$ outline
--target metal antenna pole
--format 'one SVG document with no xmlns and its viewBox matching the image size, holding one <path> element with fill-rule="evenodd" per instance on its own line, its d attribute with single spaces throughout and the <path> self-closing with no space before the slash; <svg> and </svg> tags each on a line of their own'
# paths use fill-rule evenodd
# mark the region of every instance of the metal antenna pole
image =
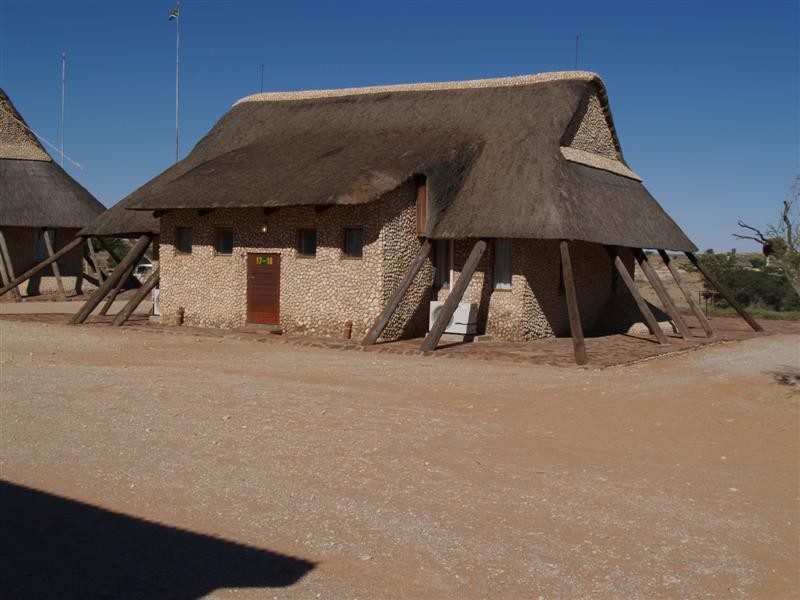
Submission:
<svg viewBox="0 0 800 600">
<path fill-rule="evenodd" d="M 178 11 L 176 21 L 176 70 L 175 93 L 175 141 L 176 147 L 175 160 L 176 164 L 179 160 L 179 76 L 180 54 L 180 24 L 182 16 L 180 13 L 180 0 L 177 0 L 177 9 Z"/>
<path fill-rule="evenodd" d="M 263 63 L 260 65 L 261 69 L 261 79 L 260 90 L 263 94 L 264 75 L 264 65 Z"/>
<path fill-rule="evenodd" d="M 578 69 L 579 53 L 579 44 L 580 34 L 576 34 L 575 49 L 575 67 L 576 71 Z"/>
<path fill-rule="evenodd" d="M 60 163 L 63 169 L 64 161 L 64 131 L 65 109 L 65 82 L 66 60 L 66 53 L 62 50 L 61 59 L 61 96 L 60 129 Z"/>
</svg>

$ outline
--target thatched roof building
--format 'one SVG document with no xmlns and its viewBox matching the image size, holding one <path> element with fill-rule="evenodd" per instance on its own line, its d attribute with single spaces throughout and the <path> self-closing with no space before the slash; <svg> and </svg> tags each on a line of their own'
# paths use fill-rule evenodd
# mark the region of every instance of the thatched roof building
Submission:
<svg viewBox="0 0 800 600">
<path fill-rule="evenodd" d="M 498 237 L 577 240 L 612 245 L 694 251 L 694 245 L 658 204 L 624 160 L 614 126 L 603 82 L 594 72 L 564 72 L 498 79 L 319 91 L 260 94 L 242 99 L 214 126 L 187 158 L 132 193 L 125 201 L 130 208 L 152 210 L 263 207 L 368 203 L 400 185 L 416 173 L 427 175 L 429 199 L 434 210 L 428 234 L 434 238 Z"/>
<path fill-rule="evenodd" d="M 50 156 L 31 132 L 5 92 L 0 88 L 0 227 L 71 228 L 82 228 L 105 210 L 104 206 L 83 187 L 65 172 Z"/>
<path fill-rule="evenodd" d="M 260 326 L 297 334 L 361 336 L 365 344 L 427 334 L 421 349 L 434 350 L 444 332 L 522 341 L 571 333 L 578 364 L 587 363 L 583 331 L 625 331 L 637 309 L 659 344 L 669 340 L 630 276 L 637 263 L 643 270 L 681 337 L 693 336 L 650 264 L 642 248 L 683 251 L 694 261 L 695 246 L 655 200 L 623 157 L 602 79 L 590 72 L 562 72 L 486 80 L 253 95 L 237 102 L 183 160 L 126 197 L 121 206 L 160 218 L 161 315 L 178 322 L 215 327 Z M 681 288 L 707 335 L 712 331 L 687 291 Z"/>
</svg>

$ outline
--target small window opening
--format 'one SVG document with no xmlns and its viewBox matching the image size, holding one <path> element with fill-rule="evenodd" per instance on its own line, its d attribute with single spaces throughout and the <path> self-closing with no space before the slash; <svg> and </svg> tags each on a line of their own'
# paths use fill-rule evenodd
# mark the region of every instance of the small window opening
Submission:
<svg viewBox="0 0 800 600">
<path fill-rule="evenodd" d="M 191 227 L 178 227 L 176 231 L 176 248 L 179 253 L 192 253 L 193 237 L 193 231 Z"/>
<path fill-rule="evenodd" d="M 215 245 L 216 253 L 219 255 L 232 255 L 233 251 L 233 228 L 216 228 Z"/>
<path fill-rule="evenodd" d="M 510 239 L 496 239 L 494 245 L 494 289 L 499 290 L 508 290 L 512 289 L 512 245 Z"/>
<path fill-rule="evenodd" d="M 298 255 L 304 257 L 315 257 L 317 248 L 317 233 L 316 229 L 300 229 L 298 237 Z"/>
<path fill-rule="evenodd" d="M 363 258 L 364 232 L 363 228 L 345 228 L 344 242 L 344 246 L 343 250 L 346 257 L 353 258 Z"/>
</svg>

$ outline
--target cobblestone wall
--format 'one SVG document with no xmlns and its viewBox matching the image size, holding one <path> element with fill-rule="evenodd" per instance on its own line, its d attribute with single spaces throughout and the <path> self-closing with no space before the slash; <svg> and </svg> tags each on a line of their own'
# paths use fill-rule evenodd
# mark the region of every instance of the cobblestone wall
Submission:
<svg viewBox="0 0 800 600">
<path fill-rule="evenodd" d="M 464 295 L 463 302 L 479 303 L 478 331 L 501 339 L 524 341 L 559 335 L 569 335 L 569 322 L 561 277 L 560 254 L 558 241 L 514 239 L 512 243 L 512 288 L 508 290 L 493 290 L 493 247 L 491 243 Z M 584 330 L 588 332 L 595 329 L 597 320 L 608 300 L 611 286 L 611 262 L 602 246 L 581 242 L 570 242 L 570 250 L 577 291 L 580 314 Z M 475 240 L 465 240 L 454 243 L 454 268 L 453 281 L 457 279 Z M 439 291 L 438 299 L 443 300 L 450 291 L 446 289 Z"/>
<path fill-rule="evenodd" d="M 413 186 L 405 185 L 373 203 L 351 206 L 335 206 L 319 214 L 310 207 L 289 207 L 265 216 L 260 209 L 220 209 L 201 217 L 196 211 L 175 211 L 162 217 L 161 274 L 161 302 L 163 319 L 170 321 L 182 307 L 187 325 L 228 328 L 245 326 L 247 318 L 247 253 L 281 253 L 280 325 L 288 332 L 340 337 L 347 319 L 353 321 L 353 338 L 362 338 L 404 276 L 419 250 Z M 506 340 L 527 340 L 569 334 L 566 304 L 560 277 L 560 256 L 557 241 L 514 240 L 512 244 L 512 290 L 493 290 L 493 246 L 491 242 L 463 298 L 478 305 L 478 330 Z M 592 331 L 611 289 L 611 264 L 602 246 L 576 242 L 570 244 L 582 321 L 586 331 Z M 430 259 L 420 271 L 382 336 L 386 340 L 420 336 L 427 332 L 429 300 L 446 298 L 449 289 L 433 290 L 434 268 Z M 342 248 L 345 227 L 364 228 L 364 248 L 362 259 L 345 258 Z M 317 257 L 301 258 L 296 251 L 299 228 L 317 228 Z M 453 255 L 453 282 L 458 276 L 476 240 L 455 240 Z M 216 229 L 222 227 L 234 229 L 234 249 L 231 255 L 217 255 L 214 246 Z M 193 227 L 193 249 L 189 255 L 175 250 L 176 227 Z"/>
<path fill-rule="evenodd" d="M 260 209 L 220 209 L 201 217 L 194 211 L 176 211 L 162 217 L 161 271 L 162 293 L 162 313 L 166 320 L 173 319 L 179 308 L 185 309 L 185 323 L 193 325 L 228 328 L 245 326 L 247 316 L 247 253 L 281 253 L 280 315 L 282 327 L 289 333 L 341 336 L 346 320 L 353 321 L 353 338 L 362 337 L 382 308 L 387 297 L 416 255 L 419 243 L 413 232 L 415 223 L 413 187 L 404 186 L 373 203 L 349 206 L 335 206 L 319 214 L 310 207 L 287 207 L 265 216 Z M 364 228 L 363 258 L 357 259 L 345 257 L 343 249 L 344 228 Z M 317 228 L 317 253 L 315 258 L 298 257 L 297 238 L 299 228 Z M 387 333 L 389 339 L 402 335 L 415 313 L 410 299 L 405 302 Z M 234 229 L 234 249 L 232 255 L 217 255 L 214 245 L 216 229 L 223 227 Z M 193 248 L 191 254 L 178 253 L 175 247 L 176 227 L 193 227 Z M 424 273 L 410 295 L 418 296 L 424 286 Z M 261 233 L 262 224 L 267 224 L 267 233 Z M 387 239 L 392 241 L 387 252 Z"/>
</svg>

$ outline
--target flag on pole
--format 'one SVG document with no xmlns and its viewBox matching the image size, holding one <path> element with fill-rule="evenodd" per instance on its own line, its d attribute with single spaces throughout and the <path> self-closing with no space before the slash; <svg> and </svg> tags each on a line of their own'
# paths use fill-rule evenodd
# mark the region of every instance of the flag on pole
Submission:
<svg viewBox="0 0 800 600">
<path fill-rule="evenodd" d="M 178 20 L 179 16 L 179 8 L 177 7 L 172 9 L 171 8 L 168 19 L 171 20 Z"/>
</svg>

